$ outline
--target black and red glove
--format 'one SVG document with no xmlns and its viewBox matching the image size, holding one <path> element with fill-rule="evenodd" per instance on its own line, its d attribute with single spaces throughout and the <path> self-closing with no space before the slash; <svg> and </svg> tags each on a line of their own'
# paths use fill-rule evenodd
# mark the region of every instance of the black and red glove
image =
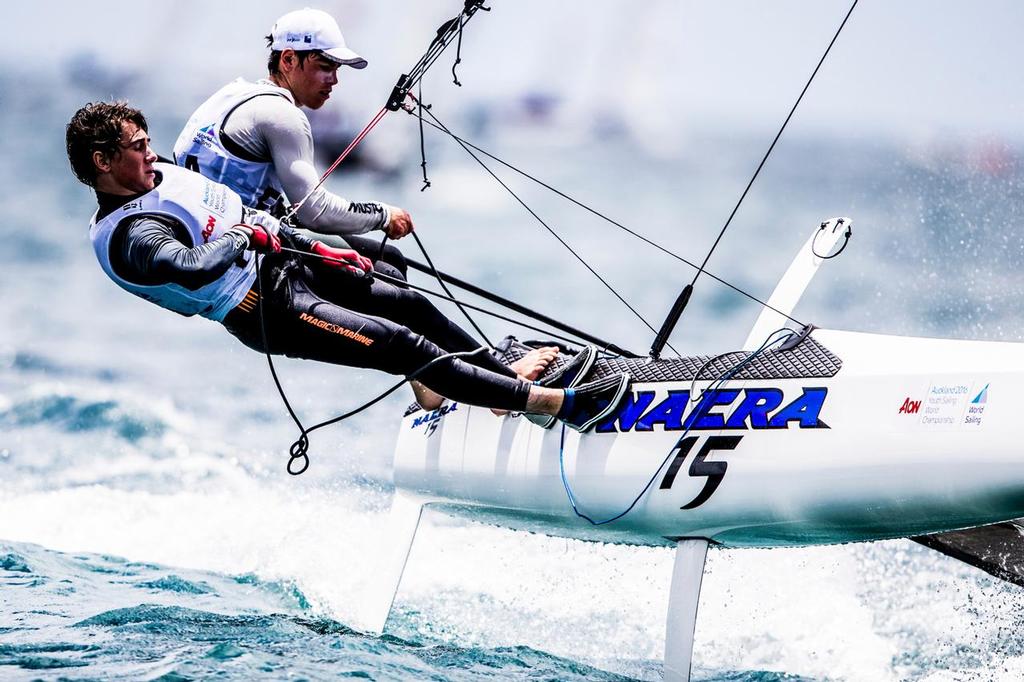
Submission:
<svg viewBox="0 0 1024 682">
<path fill-rule="evenodd" d="M 281 250 L 281 243 L 279 237 L 261 225 L 245 225 L 250 231 L 250 239 L 249 248 L 254 251 L 261 253 L 279 253 Z"/>
<path fill-rule="evenodd" d="M 280 222 L 268 213 L 260 210 L 244 207 L 242 221 L 236 226 L 243 228 L 249 235 L 249 244 L 248 248 L 259 253 L 279 253 L 281 249 L 281 243 L 278 234 L 280 227 Z"/>
<path fill-rule="evenodd" d="M 312 251 L 323 258 L 324 264 L 341 269 L 353 274 L 362 276 L 373 271 L 372 261 L 360 255 L 355 250 L 335 248 L 317 240 L 312 246 Z"/>
</svg>

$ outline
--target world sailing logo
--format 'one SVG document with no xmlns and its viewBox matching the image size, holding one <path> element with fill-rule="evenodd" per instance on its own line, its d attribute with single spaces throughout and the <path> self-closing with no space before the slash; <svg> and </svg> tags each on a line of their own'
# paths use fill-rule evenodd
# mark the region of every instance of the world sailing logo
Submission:
<svg viewBox="0 0 1024 682">
<path fill-rule="evenodd" d="M 967 425 L 977 426 L 981 425 L 988 400 L 988 392 L 990 384 L 986 384 L 984 388 L 975 396 L 968 405 L 964 418 L 963 423 Z"/>
</svg>

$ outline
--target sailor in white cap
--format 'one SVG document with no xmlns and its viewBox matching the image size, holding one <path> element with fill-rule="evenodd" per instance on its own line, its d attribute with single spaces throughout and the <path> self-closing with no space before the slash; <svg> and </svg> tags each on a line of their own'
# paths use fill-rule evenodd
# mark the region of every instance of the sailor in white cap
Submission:
<svg viewBox="0 0 1024 682">
<path fill-rule="evenodd" d="M 270 50 L 279 52 L 289 49 L 300 51 L 320 50 L 332 61 L 358 69 L 366 68 L 366 60 L 348 47 L 337 23 L 329 14 L 320 10 L 306 8 L 285 14 L 272 27 Z"/>
<path fill-rule="evenodd" d="M 233 188 L 248 206 L 282 216 L 289 202 L 300 202 L 317 184 L 321 174 L 315 169 L 312 133 L 309 120 L 300 107 L 319 109 L 332 94 L 341 66 L 364 69 L 368 61 L 348 47 L 336 20 L 321 10 L 307 8 L 286 13 L 275 22 L 267 39 L 270 50 L 267 78 L 252 83 L 240 78 L 219 89 L 193 113 L 174 146 L 175 162 Z M 414 229 L 407 210 L 376 201 L 354 202 L 320 188 L 305 200 L 295 215 L 301 226 L 322 235 L 337 235 L 344 239 L 331 242 L 335 246 L 348 246 L 371 258 L 380 258 L 380 241 L 360 236 L 373 230 L 382 230 L 392 239 L 401 239 Z M 389 244 L 375 266 L 387 275 L 405 278 L 405 261 L 398 249 Z"/>
<path fill-rule="evenodd" d="M 226 185 L 240 195 L 245 205 L 282 216 L 289 202 L 299 202 L 318 184 L 320 176 L 314 165 L 313 140 L 309 120 L 300 107 L 319 109 L 331 95 L 341 66 L 362 69 L 368 62 L 348 46 L 336 21 L 324 11 L 307 8 L 280 16 L 266 38 L 270 49 L 267 78 L 252 83 L 240 78 L 219 89 L 193 113 L 174 146 L 175 162 Z M 300 226 L 314 233 L 305 235 L 328 248 L 352 249 L 372 261 L 373 269 L 394 278 L 406 279 L 406 262 L 400 250 L 388 243 L 382 252 L 379 241 L 362 235 L 373 230 L 383 230 L 392 240 L 406 236 L 414 227 L 408 211 L 378 201 L 353 202 L 320 188 L 307 197 L 295 215 Z M 538 377 L 555 357 L 557 348 L 546 347 L 532 351 L 511 366 L 512 371 L 530 381 Z M 354 305 L 351 287 L 341 287 L 336 291 L 321 290 L 321 295 L 342 306 Z M 415 381 L 412 386 L 421 405 L 434 409 L 442 399 Z M 387 318 L 387 296 L 375 295 L 376 310 Z"/>
</svg>

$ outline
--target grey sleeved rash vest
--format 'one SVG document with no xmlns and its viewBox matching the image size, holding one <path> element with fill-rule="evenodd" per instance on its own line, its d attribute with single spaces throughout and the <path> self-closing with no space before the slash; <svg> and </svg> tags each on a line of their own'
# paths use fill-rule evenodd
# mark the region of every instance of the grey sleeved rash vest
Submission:
<svg viewBox="0 0 1024 682">
<path fill-rule="evenodd" d="M 296 202 L 302 200 L 319 181 L 320 177 L 315 167 L 312 134 L 309 121 L 305 114 L 285 97 L 269 96 L 256 96 L 243 103 L 229 115 L 223 129 L 225 135 L 256 159 L 268 159 L 272 161 L 289 201 Z M 389 207 L 379 202 L 352 202 L 320 187 L 303 203 L 296 215 L 303 226 L 323 234 L 360 234 L 384 227 L 390 219 Z M 260 81 L 265 85 L 274 85 L 268 81 Z"/>
<path fill-rule="evenodd" d="M 205 244 L 189 247 L 179 241 L 174 228 L 167 220 L 155 218 L 140 218 L 124 225 L 122 234 L 116 234 L 113 243 L 121 257 L 119 265 L 123 268 L 122 276 L 137 283 L 151 285 L 174 283 L 191 290 L 196 290 L 218 279 L 242 254 L 248 243 L 248 236 L 239 230 L 229 230 L 220 238 Z"/>
<path fill-rule="evenodd" d="M 219 238 L 204 244 L 193 245 L 186 230 L 173 219 L 162 215 L 150 214 L 122 223 L 116 230 L 111 242 L 111 263 L 117 274 L 125 280 L 142 285 L 176 284 L 193 291 L 213 282 L 223 275 L 248 249 L 249 235 L 240 228 L 229 229 Z M 126 202 L 127 198 L 97 192 L 101 217 Z M 308 251 L 313 243 L 300 234 L 283 227 L 280 236 L 290 239 L 291 243 Z"/>
</svg>

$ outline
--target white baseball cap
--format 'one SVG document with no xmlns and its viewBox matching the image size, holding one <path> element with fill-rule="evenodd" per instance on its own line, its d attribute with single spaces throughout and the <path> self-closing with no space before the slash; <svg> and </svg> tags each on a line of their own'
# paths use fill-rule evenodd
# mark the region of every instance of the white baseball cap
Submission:
<svg viewBox="0 0 1024 682">
<path fill-rule="evenodd" d="M 336 20 L 325 11 L 307 8 L 290 12 L 279 18 L 271 28 L 271 50 L 278 51 L 292 49 L 297 51 L 320 50 L 333 61 L 359 69 L 367 67 L 367 61 L 347 46 Z"/>
</svg>

